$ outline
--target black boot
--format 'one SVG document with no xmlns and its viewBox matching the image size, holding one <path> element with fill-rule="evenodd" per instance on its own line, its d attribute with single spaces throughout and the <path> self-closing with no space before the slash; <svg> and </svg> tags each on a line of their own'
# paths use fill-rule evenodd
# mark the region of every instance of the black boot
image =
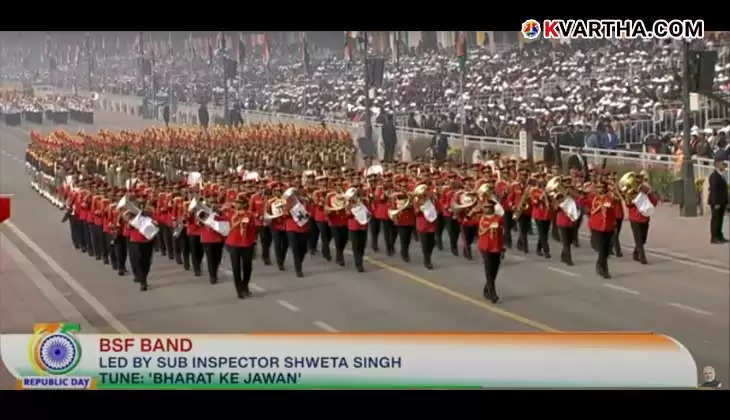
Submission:
<svg viewBox="0 0 730 420">
<path fill-rule="evenodd" d="M 140 284 L 140 291 L 146 291 L 148 290 L 148 286 L 146 282 L 144 282 Z"/>
<path fill-rule="evenodd" d="M 491 293 L 490 299 L 495 305 L 499 300 L 499 298 L 496 292 L 495 281 L 495 279 L 489 279 L 488 282 L 488 286 Z"/>
</svg>

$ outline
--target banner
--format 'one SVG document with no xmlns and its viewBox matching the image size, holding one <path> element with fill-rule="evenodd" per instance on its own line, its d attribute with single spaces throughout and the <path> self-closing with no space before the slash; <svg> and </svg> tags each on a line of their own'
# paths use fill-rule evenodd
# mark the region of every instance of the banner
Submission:
<svg viewBox="0 0 730 420">
<path fill-rule="evenodd" d="M 79 334 L 78 324 L 36 324 L 33 334 L 9 334 L 0 336 L 0 354 L 6 367 L 17 379 L 17 387 L 24 389 L 335 389 L 455 388 L 464 389 L 500 388 L 697 388 L 697 365 L 685 347 L 670 337 L 652 333 L 465 333 L 349 334 L 345 333 L 259 334 L 145 334 L 141 335 Z"/>
</svg>

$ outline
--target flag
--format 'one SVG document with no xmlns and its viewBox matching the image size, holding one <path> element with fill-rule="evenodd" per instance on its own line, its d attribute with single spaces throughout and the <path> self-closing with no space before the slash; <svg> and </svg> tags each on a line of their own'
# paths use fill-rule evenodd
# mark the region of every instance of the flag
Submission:
<svg viewBox="0 0 730 420">
<path fill-rule="evenodd" d="M 456 56 L 458 59 L 461 72 L 464 73 L 466 66 L 467 54 L 466 35 L 466 31 L 458 31 L 456 45 Z"/>
<path fill-rule="evenodd" d="M 222 31 L 219 31 L 217 35 L 216 43 L 217 49 L 225 50 L 225 38 Z"/>
<path fill-rule="evenodd" d="M 119 53 L 120 49 L 120 39 L 118 35 L 116 38 L 115 53 L 115 55 Z"/>
<path fill-rule="evenodd" d="M 72 52 L 72 48 L 70 44 L 68 45 L 67 46 L 66 60 L 65 63 L 66 65 L 70 65 L 71 63 Z"/>
<path fill-rule="evenodd" d="M 352 53 L 352 32 L 348 31 L 345 31 L 344 54 L 346 60 L 351 62 L 353 58 Z"/>
<path fill-rule="evenodd" d="M 213 42 L 215 42 L 211 39 L 209 39 L 208 42 L 208 55 L 209 63 L 211 66 L 213 62 L 214 52 Z"/>
<path fill-rule="evenodd" d="M 263 36 L 264 50 L 263 52 L 264 64 L 267 68 L 269 67 L 270 59 L 270 48 L 269 44 L 268 33 L 265 32 Z"/>
<path fill-rule="evenodd" d="M 243 35 L 241 32 L 239 35 L 238 54 L 238 59 L 241 69 L 245 62 L 245 44 L 244 40 Z"/>
<path fill-rule="evenodd" d="M 75 58 L 75 62 L 78 67 L 80 60 L 80 53 L 81 49 L 79 44 L 76 44 Z"/>
<path fill-rule="evenodd" d="M 308 50 L 308 45 L 306 37 L 306 35 L 303 31 L 301 35 L 302 49 L 302 56 L 304 68 L 306 72 L 307 75 L 310 75 L 310 60 Z"/>
<path fill-rule="evenodd" d="M 169 32 L 168 37 L 168 54 L 171 59 L 174 55 L 173 45 L 171 32 Z"/>
</svg>

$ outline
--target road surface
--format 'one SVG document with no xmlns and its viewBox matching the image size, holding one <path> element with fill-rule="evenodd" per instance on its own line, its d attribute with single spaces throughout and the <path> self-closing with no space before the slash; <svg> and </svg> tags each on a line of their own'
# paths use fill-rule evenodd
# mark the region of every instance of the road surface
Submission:
<svg viewBox="0 0 730 420">
<path fill-rule="evenodd" d="M 725 244 L 694 260 L 687 242 L 693 227 L 683 234 L 682 220 L 653 220 L 648 242 L 659 250 L 649 254 L 650 265 L 644 267 L 631 259 L 631 248 L 625 248 L 623 259 L 610 258 L 609 265 L 613 278 L 608 281 L 595 275 L 595 256 L 586 239 L 573 255 L 575 266 L 568 267 L 559 262 L 559 244 L 551 242 L 553 260 L 511 251 L 501 266 L 497 284 L 501 301 L 495 306 L 481 296 L 485 275 L 480 261 L 454 257 L 448 252 L 435 251 L 433 272 L 422 268 L 419 243 L 412 243 L 410 264 L 384 254 L 367 249 L 365 273 L 357 273 L 350 255 L 344 268 L 308 254 L 304 262 L 304 278 L 295 278 L 290 252 L 283 273 L 256 260 L 252 282 L 255 298 L 240 301 L 235 295 L 226 255 L 222 263 L 223 275 L 217 285 L 208 284 L 207 276 L 196 277 L 156 253 L 149 280 L 150 290 L 142 294 L 130 275 L 120 277 L 109 268 L 72 248 L 68 225 L 60 223 L 62 213 L 31 189 L 24 167 L 24 153 L 31 128 L 45 132 L 58 128 L 48 123 L 40 126 L 25 122 L 19 128 L 0 124 L 0 193 L 12 194 L 12 221 L 0 226 L 0 260 L 3 280 L 0 284 L 0 333 L 29 333 L 35 321 L 80 321 L 83 331 L 150 333 L 313 332 L 506 331 L 653 331 L 675 337 L 692 352 L 700 373 L 703 366 L 712 365 L 725 385 L 730 380 L 729 343 L 729 275 Z M 68 131 L 108 129 L 139 129 L 153 123 L 139 118 L 99 111 L 94 126 L 73 124 L 62 126 Z M 0 385 L 4 388 L 14 386 L 8 374 L 0 369 Z M 621 238 L 627 247 L 632 243 L 628 223 Z M 535 251 L 536 236 L 530 236 L 530 248 Z M 699 241 L 694 248 L 711 246 Z M 655 237 L 665 240 L 661 243 L 652 242 Z M 680 251 L 672 252 L 675 242 Z"/>
</svg>

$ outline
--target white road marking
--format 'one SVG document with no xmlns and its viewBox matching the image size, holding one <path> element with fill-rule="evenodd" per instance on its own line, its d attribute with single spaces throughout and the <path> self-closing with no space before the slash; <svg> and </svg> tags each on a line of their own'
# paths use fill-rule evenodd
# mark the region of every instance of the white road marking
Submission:
<svg viewBox="0 0 730 420">
<path fill-rule="evenodd" d="M 334 333 L 338 333 L 340 331 L 322 321 L 316 321 L 312 323 L 318 327 L 328 332 Z"/>
<path fill-rule="evenodd" d="M 66 299 L 72 293 L 61 293 L 32 263 L 4 234 L 0 233 L 0 241 L 5 249 L 21 270 L 35 285 L 41 292 L 60 313 L 63 321 L 70 322 L 79 322 L 85 333 L 94 333 L 98 331 L 90 323 L 80 312 L 77 308 Z"/>
<path fill-rule="evenodd" d="M 514 260 L 514 261 L 523 262 L 527 260 L 527 258 L 523 256 L 506 253 L 506 258 Z"/>
<path fill-rule="evenodd" d="M 253 283 L 251 283 L 250 286 L 254 291 L 261 292 L 261 293 L 266 292 L 266 289 L 263 288 Z"/>
<path fill-rule="evenodd" d="M 119 333 L 126 334 L 131 334 L 131 331 L 120 321 L 102 304 L 75 279 L 67 272 L 51 257 L 46 253 L 33 241 L 29 237 L 10 221 L 3 223 L 30 248 L 40 256 L 67 284 L 97 312 L 107 323 L 111 327 Z"/>
<path fill-rule="evenodd" d="M 637 291 L 620 286 L 609 283 L 604 283 L 603 286 L 614 289 L 615 290 L 621 291 L 632 294 L 637 295 L 641 294 Z"/>
<path fill-rule="evenodd" d="M 575 277 L 579 277 L 580 275 L 581 274 L 574 273 L 569 271 L 554 267 L 550 266 L 548 266 L 547 269 L 552 271 L 560 273 L 568 276 Z"/>
<path fill-rule="evenodd" d="M 705 263 L 699 262 L 702 260 L 690 257 L 696 261 L 691 261 L 671 256 L 668 252 L 667 255 L 663 255 L 652 252 L 653 250 L 661 252 L 659 248 L 645 248 L 646 254 L 656 258 L 673 261 L 682 264 L 713 271 L 722 274 L 730 274 L 730 269 L 721 268 Z M 626 249 L 633 251 L 635 247 L 627 244 L 622 243 L 621 246 Z M 583 238 L 589 238 L 590 235 L 583 233 L 579 234 Z M 673 253 L 674 255 L 678 256 L 681 254 Z"/>
<path fill-rule="evenodd" d="M 282 300 L 277 300 L 277 304 L 278 303 L 282 306 L 294 312 L 299 312 L 300 310 L 301 309 L 297 307 L 286 301 Z"/>
<path fill-rule="evenodd" d="M 706 311 L 682 304 L 681 303 L 671 302 L 672 303 L 668 303 L 668 305 L 681 309 L 697 313 L 703 315 L 710 316 L 713 314 L 710 312 Z"/>
</svg>

